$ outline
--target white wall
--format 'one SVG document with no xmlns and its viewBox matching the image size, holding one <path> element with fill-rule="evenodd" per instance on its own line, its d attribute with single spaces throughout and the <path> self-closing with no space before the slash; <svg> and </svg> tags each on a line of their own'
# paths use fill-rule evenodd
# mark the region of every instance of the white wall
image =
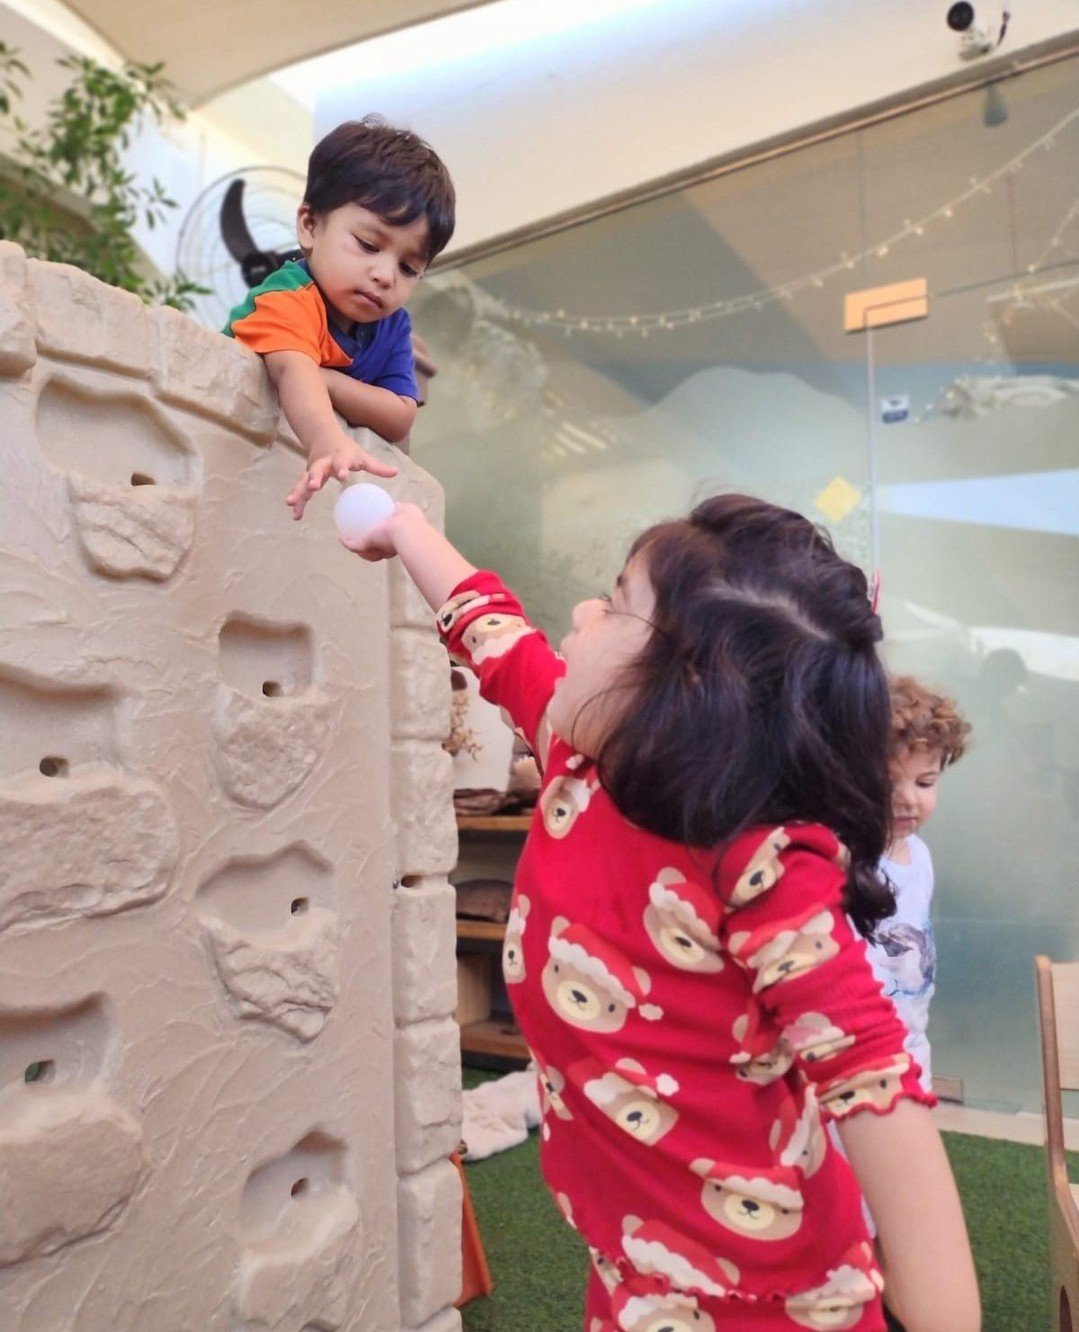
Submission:
<svg viewBox="0 0 1079 1332">
<path fill-rule="evenodd" d="M 253 164 L 284 166 L 303 173 L 313 137 L 312 113 L 273 83 L 262 79 L 241 92 L 227 95 L 179 123 L 147 128 L 128 154 L 128 164 L 143 180 L 158 178 L 179 205 L 161 228 L 136 227 L 135 237 L 151 264 L 170 274 L 175 266 L 177 237 L 186 212 L 202 190 L 225 173 Z M 76 52 L 113 67 L 120 63 L 115 52 L 52 0 L 0 0 L 0 34 L 7 45 L 17 48 L 32 77 L 22 80 L 24 95 L 15 108 L 31 126 L 42 122 L 49 102 L 67 86 L 71 76 L 55 64 L 58 59 Z M 9 148 L 11 135 L 0 125 L 0 156 Z"/>
<path fill-rule="evenodd" d="M 428 136 L 445 158 L 458 184 L 459 222 L 452 250 L 494 237 L 797 129 L 962 73 L 958 39 L 943 22 L 948 0 L 589 0 L 575 7 L 589 16 L 580 23 L 567 0 L 503 0 L 305 63 L 280 82 L 295 98 L 267 79 L 236 91 L 192 115 L 185 126 L 143 137 L 131 160 L 140 173 L 159 176 L 182 206 L 168 226 L 138 237 L 154 264 L 172 270 L 178 229 L 186 209 L 206 185 L 227 171 L 258 162 L 303 170 L 312 139 L 342 120 L 375 110 Z M 42 91 L 53 54 L 93 48 L 93 37 L 53 0 L 0 0 L 0 22 L 5 40 L 31 52 Z M 1077 0 L 1015 0 L 1008 36 L 993 60 L 1007 62 L 1032 46 L 1079 31 Z M 984 22 L 999 22 L 1000 0 L 977 5 Z"/>
<path fill-rule="evenodd" d="M 949 0 L 641 0 L 619 16 L 603 17 L 522 41 L 511 38 L 536 12 L 531 0 L 510 0 L 378 40 L 308 65 L 323 81 L 314 116 L 316 133 L 372 109 L 427 136 L 445 158 L 458 185 L 459 221 L 453 248 L 469 245 L 799 128 L 961 73 L 958 38 L 944 23 Z M 1023 49 L 1079 29 L 1076 0 L 1015 0 L 1011 25 L 997 56 L 1013 58 Z M 1000 0 L 977 4 L 979 18 L 1000 25 Z M 495 23 L 495 12 L 504 11 L 517 22 Z M 446 51 L 465 52 L 447 61 Z"/>
</svg>

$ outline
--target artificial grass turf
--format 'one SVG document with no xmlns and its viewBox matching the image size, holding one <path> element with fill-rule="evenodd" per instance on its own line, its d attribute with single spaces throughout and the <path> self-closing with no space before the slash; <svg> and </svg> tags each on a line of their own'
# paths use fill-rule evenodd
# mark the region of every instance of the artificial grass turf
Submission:
<svg viewBox="0 0 1079 1332">
<path fill-rule="evenodd" d="M 462 1311 L 465 1332 L 580 1332 L 588 1253 L 579 1236 L 562 1220 L 539 1175 L 537 1135 L 533 1133 L 523 1145 L 466 1167 L 468 1183 L 495 1288 L 491 1297 L 471 1301 Z M 1049 1318 L 1047 1209 L 1043 1149 L 948 1132 L 943 1136 L 966 1211 L 977 1268 L 984 1312 L 983 1332 L 1048 1332 Z M 476 1085 L 482 1076 L 466 1070 L 466 1085 Z M 1073 1179 L 1079 1171 L 1079 1154 L 1070 1154 Z"/>
</svg>

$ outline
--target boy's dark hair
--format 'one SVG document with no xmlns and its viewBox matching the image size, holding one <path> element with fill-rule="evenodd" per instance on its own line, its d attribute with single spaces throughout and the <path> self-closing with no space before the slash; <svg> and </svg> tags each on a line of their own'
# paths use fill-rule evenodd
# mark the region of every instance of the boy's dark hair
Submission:
<svg viewBox="0 0 1079 1332">
<path fill-rule="evenodd" d="M 837 554 L 828 535 L 801 515 L 749 497 L 729 493 L 703 502 L 687 518 L 658 525 L 639 536 L 630 553 L 642 556 L 655 594 L 654 633 L 628 676 L 636 701 L 625 722 L 605 743 L 599 756 L 601 778 L 616 805 L 630 821 L 665 838 L 704 848 L 715 848 L 749 826 L 798 820 L 820 822 L 834 831 L 851 853 L 844 905 L 863 935 L 894 910 L 894 897 L 875 870 L 889 838 L 889 697 L 887 677 L 875 650 L 883 630 L 869 603 L 865 575 Z"/>
<path fill-rule="evenodd" d="M 447 246 L 455 226 L 455 190 L 447 169 L 433 149 L 413 132 L 388 125 L 378 116 L 370 115 L 359 121 L 345 122 L 325 136 L 310 153 L 304 201 L 315 214 L 324 214 L 347 204 L 358 204 L 394 224 L 407 225 L 423 215 L 429 229 L 428 263 Z"/>
</svg>

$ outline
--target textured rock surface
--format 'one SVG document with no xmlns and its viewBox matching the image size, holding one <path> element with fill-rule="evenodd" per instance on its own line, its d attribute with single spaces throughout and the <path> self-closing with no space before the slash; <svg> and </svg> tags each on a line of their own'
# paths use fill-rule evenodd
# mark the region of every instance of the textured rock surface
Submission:
<svg viewBox="0 0 1079 1332">
<path fill-rule="evenodd" d="M 28 271 L 36 302 L 38 349 L 59 359 L 80 361 L 107 366 L 135 376 L 150 376 L 153 362 L 151 312 L 137 295 L 114 290 L 106 300 L 101 297 L 101 284 L 84 272 L 70 265 L 50 264 L 29 260 Z"/>
<path fill-rule="evenodd" d="M 422 1022 L 443 1016 L 455 1009 L 457 984 L 455 958 L 456 936 L 456 891 L 445 879 L 437 879 L 401 886 L 395 892 L 393 912 L 394 1017 L 399 1024 Z"/>
<path fill-rule="evenodd" d="M 213 724 L 218 742 L 216 756 L 223 786 L 233 798 L 245 804 L 264 808 L 274 805 L 308 776 L 318 759 L 325 734 L 327 718 L 326 699 L 318 697 L 255 700 L 221 685 Z"/>
<path fill-rule="evenodd" d="M 170 578 L 190 550 L 195 534 L 196 498 L 194 491 L 143 485 L 135 488 L 112 487 L 74 473 L 68 480 L 77 531 L 93 566 L 105 574 L 121 577 L 139 575 L 162 580 Z"/>
<path fill-rule="evenodd" d="M 331 496 L 318 496 L 300 525 L 282 503 L 299 470 L 259 359 L 169 310 L 149 310 L 72 270 L 27 263 L 18 249 L 0 242 L 0 597 L 0 922 L 0 1143 L 0 1324 L 6 1332 L 457 1332 L 461 1188 L 443 1153 L 457 1143 L 452 894 L 443 877 L 456 858 L 448 760 L 439 747 L 445 671 L 425 606 L 399 569 L 365 564 L 341 549 L 330 521 Z M 402 469 L 388 488 L 441 514 L 438 486 L 388 445 L 363 441 Z"/>
<path fill-rule="evenodd" d="M 393 746 L 393 811 L 397 832 L 398 857 L 403 873 L 410 876 L 444 874 L 452 869 L 456 860 L 457 839 L 452 807 L 453 772 L 451 758 L 438 744 L 407 741 Z"/>
<path fill-rule="evenodd" d="M 0 241 L 0 286 L 5 296 L 0 302 L 0 375 L 20 375 L 36 362 L 35 332 L 36 324 L 31 290 L 28 283 L 28 264 L 21 249 L 9 242 Z"/>
<path fill-rule="evenodd" d="M 140 1129 L 134 1118 L 99 1091 L 68 1093 L 43 1086 L 33 1096 L 23 1096 L 15 1114 L 0 1109 L 0 1266 L 55 1252 L 71 1242 L 110 1227 L 136 1187 L 142 1167 Z"/>
<path fill-rule="evenodd" d="M 63 778 L 30 777 L 15 787 L 0 787 L 0 930 L 21 922 L 58 920 L 73 915 L 102 915 L 149 903 L 164 894 L 180 848 L 173 814 L 155 787 L 106 768 L 95 768 Z"/>
<path fill-rule="evenodd" d="M 422 1328 L 411 1329 L 410 1332 L 460 1332 L 462 1325 L 461 1313 L 457 1310 L 452 1308 L 442 1311 L 429 1321 L 424 1323 Z"/>
<path fill-rule="evenodd" d="M 337 997 L 339 988 L 337 918 L 334 913 L 316 909 L 299 918 L 294 929 L 274 935 L 246 937 L 223 921 L 207 918 L 204 922 L 220 977 L 227 991 L 233 1011 L 240 1017 L 263 1019 L 304 1040 L 311 1040 L 319 1033 Z"/>
<path fill-rule="evenodd" d="M 331 1332 L 341 1327 L 348 1315 L 348 1293 L 352 1285 L 357 1264 L 359 1210 L 354 1199 L 341 1187 L 329 1193 L 301 1201 L 277 1235 L 257 1248 L 248 1249 L 241 1258 L 236 1279 L 236 1310 L 246 1328 L 288 1332 L 310 1323 Z"/>
<path fill-rule="evenodd" d="M 406 1326 L 419 1325 L 453 1302 L 459 1293 L 461 1277 L 461 1183 L 456 1169 L 450 1162 L 441 1162 L 417 1174 L 404 1177 L 399 1188 L 399 1224 L 401 1264 L 401 1310 Z M 456 1224 L 448 1219 L 456 1215 Z"/>
<path fill-rule="evenodd" d="M 258 357 L 232 340 L 223 340 L 220 334 L 197 326 L 175 310 L 159 307 L 152 312 L 157 331 L 157 354 L 156 383 L 162 399 L 193 409 L 262 441 L 270 441 L 276 428 L 279 412 L 274 395 L 268 388 L 264 371 Z"/>
<path fill-rule="evenodd" d="M 450 1018 L 434 1022 L 411 1024 L 397 1033 L 396 1041 L 397 1096 L 396 1113 L 398 1166 L 404 1172 L 418 1171 L 455 1151 L 460 1141 L 461 1067 L 456 1024 Z"/>
</svg>

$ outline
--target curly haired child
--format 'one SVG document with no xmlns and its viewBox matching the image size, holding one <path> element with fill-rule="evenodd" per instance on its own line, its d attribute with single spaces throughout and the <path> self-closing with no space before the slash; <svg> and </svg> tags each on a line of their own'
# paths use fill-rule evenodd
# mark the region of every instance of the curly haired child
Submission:
<svg viewBox="0 0 1079 1332">
<path fill-rule="evenodd" d="M 892 999 L 908 1031 L 905 1048 L 920 1066 L 923 1088 L 931 1090 L 931 1052 L 927 1032 L 930 1004 L 935 988 L 935 949 L 930 913 L 935 878 L 929 849 L 916 833 L 935 811 L 941 774 L 964 755 L 970 728 L 952 699 L 931 690 L 912 677 L 904 676 L 891 680 L 891 734 L 888 765 L 892 784 L 892 811 L 890 840 L 879 866 L 895 891 L 896 913 L 879 925 L 867 953 L 887 997 Z"/>
</svg>

